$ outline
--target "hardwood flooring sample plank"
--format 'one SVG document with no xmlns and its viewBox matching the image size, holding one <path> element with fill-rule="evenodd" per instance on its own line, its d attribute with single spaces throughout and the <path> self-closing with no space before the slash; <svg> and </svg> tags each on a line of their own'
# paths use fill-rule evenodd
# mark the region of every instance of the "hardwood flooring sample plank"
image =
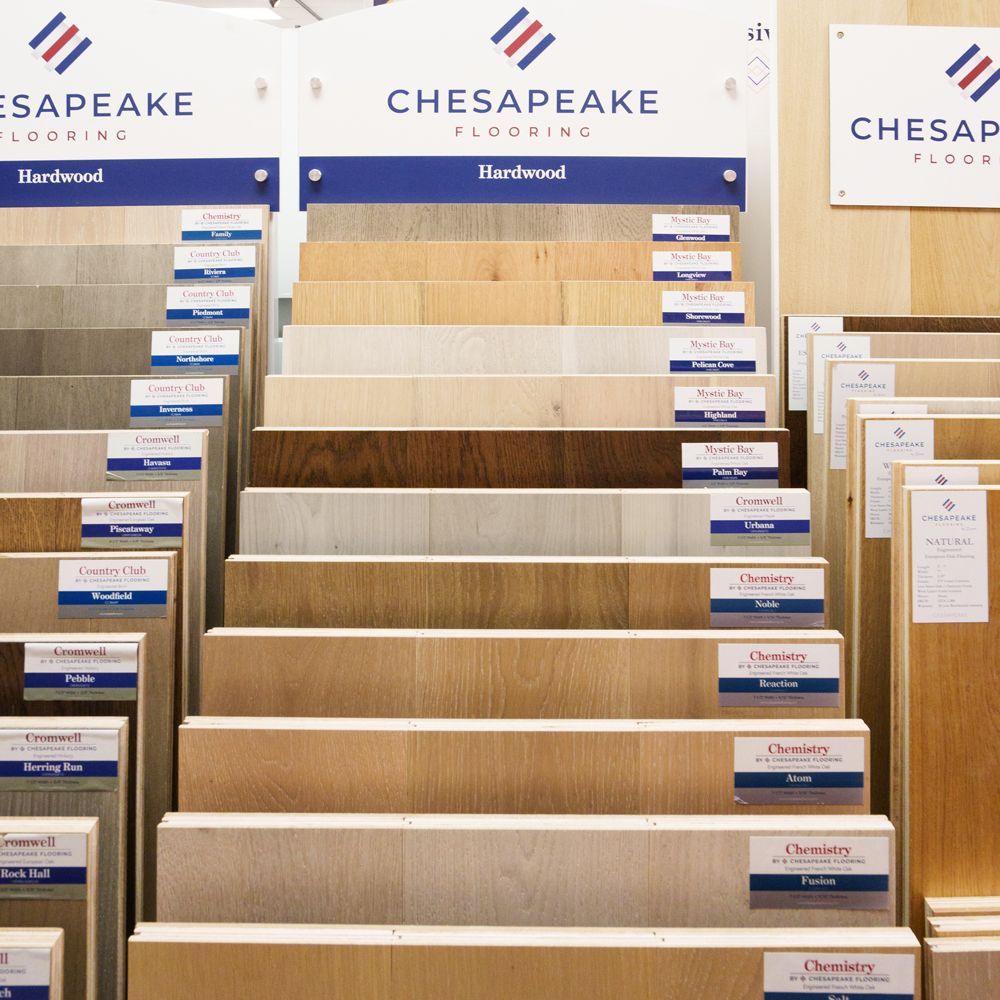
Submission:
<svg viewBox="0 0 1000 1000">
<path fill-rule="evenodd" d="M 967 897 L 925 897 L 925 916 L 929 919 L 939 917 L 972 916 L 1000 916 L 1000 897 L 980 896 L 971 896 Z"/>
<path fill-rule="evenodd" d="M 983 1000 L 994 997 L 996 985 L 1000 978 L 1000 939 L 968 938 L 930 939 L 925 942 L 925 993 L 928 1000 Z"/>
<path fill-rule="evenodd" d="M 5 929 L 0 932 L 0 952 L 6 956 L 4 971 L 0 975 L 0 984 L 11 989 L 12 996 L 14 988 L 33 985 L 46 990 L 45 996 L 50 1000 L 64 1000 L 65 935 L 61 928 L 32 930 L 26 929 Z"/>
<path fill-rule="evenodd" d="M 958 916 L 954 917 L 928 917 L 927 922 L 927 937 L 934 938 L 975 937 L 1000 938 L 1000 916 Z"/>
</svg>

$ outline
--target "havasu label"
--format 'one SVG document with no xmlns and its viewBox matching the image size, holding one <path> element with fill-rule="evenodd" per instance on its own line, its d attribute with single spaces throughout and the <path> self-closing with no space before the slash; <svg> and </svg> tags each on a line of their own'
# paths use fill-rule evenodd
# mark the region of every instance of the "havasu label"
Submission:
<svg viewBox="0 0 1000 1000">
<path fill-rule="evenodd" d="M 263 209 L 209 208 L 207 209 L 187 209 L 182 211 L 182 241 L 187 242 L 195 242 L 256 241 L 263 240 Z"/>
<path fill-rule="evenodd" d="M 892 463 L 896 461 L 934 459 L 934 422 L 930 420 L 879 420 L 863 420 L 865 447 L 865 538 L 892 538 Z"/>
<path fill-rule="evenodd" d="M 255 279 L 256 275 L 256 246 L 192 246 L 175 247 L 174 256 L 174 281 Z"/>
<path fill-rule="evenodd" d="M 845 364 L 837 363 L 831 365 L 831 394 L 828 409 L 830 423 L 827 432 L 829 443 L 829 469 L 834 470 L 846 469 L 847 455 L 847 400 L 853 398 L 895 396 L 895 365 L 863 363 L 857 364 Z"/>
<path fill-rule="evenodd" d="M 713 252 L 703 251 L 654 251 L 652 255 L 653 281 L 733 281 L 733 270 L 732 253 L 728 251 Z"/>
<path fill-rule="evenodd" d="M 776 568 L 732 569 L 711 568 L 710 573 L 710 628 L 825 628 L 824 596 L 825 574 L 823 569 Z"/>
<path fill-rule="evenodd" d="M 713 443 L 701 444 L 684 442 L 682 446 L 682 483 L 684 488 L 728 488 L 743 486 L 751 488 L 779 488 L 778 444 L 774 441 L 757 444 L 731 443 Z"/>
<path fill-rule="evenodd" d="M 721 643 L 718 650 L 719 684 L 719 707 L 839 707 L 841 703 L 840 684 L 840 647 L 834 644 L 756 643 Z"/>
<path fill-rule="evenodd" d="M 178 497 L 146 497 L 131 495 L 105 498 L 88 498 L 81 500 L 82 522 L 82 549 L 179 549 L 182 545 L 183 523 L 183 500 Z"/>
<path fill-rule="evenodd" d="M 750 909 L 790 908 L 795 909 L 884 910 L 890 907 L 889 883 L 890 855 L 888 836 L 863 837 L 750 837 Z"/>
<path fill-rule="evenodd" d="M 864 801 L 865 754 L 864 739 L 860 737 L 822 737 L 789 735 L 770 737 L 737 737 L 734 741 L 734 779 L 736 803 L 744 805 L 810 805 L 825 806 L 862 805 Z"/>
<path fill-rule="evenodd" d="M 0 836 L 0 899 L 29 899 L 84 900 L 87 893 L 87 836 L 83 833 L 21 833 L 11 832 Z M 5 995 L 0 989 L 0 997 Z"/>
<path fill-rule="evenodd" d="M 169 331 L 153 331 L 151 339 L 151 369 L 153 374 L 172 374 L 181 369 L 187 374 L 235 375 L 239 373 L 240 350 L 240 330 L 173 330 Z"/>
<path fill-rule="evenodd" d="M 663 291 L 662 296 L 662 315 L 664 324 L 683 325 L 743 325 L 746 321 L 745 292 L 709 292 Z"/>
<path fill-rule="evenodd" d="M 201 480 L 204 433 L 199 431 L 148 432 L 117 431 L 108 433 L 107 480 L 112 481 L 159 481 L 163 480 L 192 481 Z"/>
<path fill-rule="evenodd" d="M 808 343 L 811 335 L 825 333 L 843 333 L 844 327 L 843 317 L 827 316 L 787 316 L 788 410 L 805 411 L 808 407 Z"/>
<path fill-rule="evenodd" d="M 813 354 L 813 380 L 812 384 L 813 434 L 820 434 L 824 433 L 825 417 L 825 389 L 826 361 L 831 360 L 856 360 L 870 358 L 870 336 L 844 335 L 812 335 L 809 341 Z"/>
<path fill-rule="evenodd" d="M 668 214 L 656 213 L 652 215 L 652 238 L 654 242 L 729 242 L 731 238 L 731 220 L 729 215 Z"/>
<path fill-rule="evenodd" d="M 912 466 L 904 468 L 904 484 L 908 486 L 936 486 L 940 487 L 953 486 L 979 485 L 979 471 L 977 467 L 971 466 L 941 466 Z"/>
<path fill-rule="evenodd" d="M 703 386 L 691 388 L 675 387 L 674 392 L 675 422 L 679 424 L 720 424 L 725 425 L 766 424 L 766 390 L 762 387 L 711 387 Z"/>
<path fill-rule="evenodd" d="M 764 954 L 764 1000 L 914 1000 L 916 979 L 915 957 L 911 955 L 854 952 L 842 953 L 817 951 L 804 953 L 778 952 Z"/>
<path fill-rule="evenodd" d="M 131 383 L 130 424 L 134 427 L 146 427 L 182 425 L 206 427 L 223 425 L 224 380 L 220 378 L 194 378 L 185 380 L 163 379 L 134 379 Z"/>
<path fill-rule="evenodd" d="M 71 559 L 60 560 L 58 576 L 58 615 L 59 619 L 100 618 L 165 618 L 167 614 L 168 563 L 165 558 L 155 559 L 103 559 L 99 560 Z"/>
<path fill-rule="evenodd" d="M 138 647 L 136 643 L 84 642 L 60 642 L 56 643 L 26 643 L 24 650 L 25 677 L 24 682 L 24 700 L 55 700 L 62 701 L 87 700 L 135 701 L 137 689 Z"/>
<path fill-rule="evenodd" d="M 775 492 L 752 490 L 745 493 L 713 493 L 710 498 L 710 537 L 712 545 L 810 546 L 811 503 L 809 493 Z"/>
<path fill-rule="evenodd" d="M 8 729 L 0 731 L 0 789 L 24 791 L 53 790 L 112 790 L 117 787 L 119 771 L 119 735 L 113 730 L 44 729 Z"/>
<path fill-rule="evenodd" d="M 50 995 L 52 955 L 50 949 L 38 948 L 8 948 L 0 952 L 0 998 L 7 1000 L 49 1000 Z M 27 835 L 28 839 L 37 835 Z"/>
<path fill-rule="evenodd" d="M 726 374 L 743 373 L 753 373 L 758 372 L 756 342 L 753 338 L 710 336 L 671 337 L 669 341 L 669 369 L 671 373 L 722 373 Z"/>
<path fill-rule="evenodd" d="M 248 320 L 250 316 L 252 290 L 251 286 L 231 285 L 215 286 L 175 286 L 167 289 L 166 318 L 168 322 L 230 322 L 236 320 Z"/>
</svg>

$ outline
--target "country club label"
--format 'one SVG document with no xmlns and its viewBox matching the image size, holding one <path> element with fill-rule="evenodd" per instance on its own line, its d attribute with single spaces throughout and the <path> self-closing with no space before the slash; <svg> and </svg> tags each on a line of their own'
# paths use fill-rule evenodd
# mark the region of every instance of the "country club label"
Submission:
<svg viewBox="0 0 1000 1000">
<path fill-rule="evenodd" d="M 830 737 L 798 736 L 789 734 L 769 737 L 737 737 L 734 741 L 734 782 L 735 802 L 740 805 L 819 806 L 864 805 L 865 745 L 863 737 Z"/>
<path fill-rule="evenodd" d="M 182 211 L 182 242 L 195 242 L 259 241 L 263 239 L 264 218 L 262 209 L 256 208 L 245 209 L 219 207 L 221 208 L 187 209 Z"/>
<path fill-rule="evenodd" d="M 764 1000 L 913 1000 L 916 986 L 916 958 L 912 955 L 876 953 L 815 951 L 811 952 L 764 952 Z"/>
<path fill-rule="evenodd" d="M 750 837 L 749 888 L 751 909 L 795 909 L 888 910 L 890 906 L 890 846 L 888 835 L 860 837 Z"/>
<path fill-rule="evenodd" d="M 223 378 L 192 377 L 185 379 L 133 379 L 131 383 L 130 422 L 131 427 L 153 427 L 177 425 L 205 427 L 222 426 L 225 382 Z"/>
<path fill-rule="evenodd" d="M 754 373 L 758 371 L 756 340 L 750 337 L 709 336 L 681 336 L 671 337 L 669 343 L 669 372 L 675 374 L 731 374 Z"/>
<path fill-rule="evenodd" d="M 675 251 L 654 251 L 652 256 L 653 281 L 733 281 L 733 256 L 731 251 L 673 250 Z"/>
<path fill-rule="evenodd" d="M 151 337 L 151 373 L 155 375 L 170 375 L 182 372 L 186 374 L 235 375 L 239 374 L 240 354 L 240 330 L 185 330 L 153 331 Z"/>
<path fill-rule="evenodd" d="M 674 387 L 674 418 L 676 424 L 732 425 L 758 424 L 763 426 L 766 422 L 766 390 L 762 387 L 732 387 L 697 386 L 693 387 Z"/>
<path fill-rule="evenodd" d="M 813 434 L 824 434 L 825 422 L 826 368 L 826 362 L 830 360 L 857 360 L 870 358 L 871 338 L 866 335 L 825 335 L 813 334 L 808 341 L 813 351 L 812 403 L 813 407 Z"/>
<path fill-rule="evenodd" d="M 682 484 L 684 488 L 721 488 L 746 487 L 752 489 L 774 489 L 779 487 L 779 471 L 778 446 L 776 442 L 751 443 L 684 443 L 682 445 Z"/>
<path fill-rule="evenodd" d="M 746 321 L 745 293 L 741 291 L 733 292 L 682 291 L 663 291 L 662 296 L 662 318 L 665 325 L 744 325 Z"/>
<path fill-rule="evenodd" d="M 749 490 L 745 492 L 714 492 L 710 497 L 710 542 L 714 546 L 749 545 L 780 547 L 796 545 L 809 547 L 811 543 L 811 510 L 810 495 L 806 492 Z"/>
<path fill-rule="evenodd" d="M 168 562 L 166 558 L 150 559 L 74 559 L 60 559 L 58 574 L 58 618 L 63 619 L 124 618 L 165 618 L 167 613 Z"/>
<path fill-rule="evenodd" d="M 119 733 L 115 730 L 49 728 L 0 730 L 0 789 L 24 791 L 51 790 L 112 790 L 117 787 L 119 772 Z"/>
<path fill-rule="evenodd" d="M 688 214 L 654 213 L 652 217 L 652 238 L 654 242 L 731 242 L 731 217 L 726 214 Z"/>
<path fill-rule="evenodd" d="M 183 533 L 183 498 L 132 495 L 81 499 L 81 540 L 83 549 L 107 550 L 120 549 L 181 549 Z"/>
<path fill-rule="evenodd" d="M 52 953 L 50 949 L 40 948 L 8 948 L 0 951 L 0 999 L 5 1000 L 49 1000 L 50 994 L 52 962 Z"/>
<path fill-rule="evenodd" d="M 821 568 L 809 569 L 778 567 L 746 569 L 710 568 L 710 628 L 825 628 L 825 571 Z"/>
<path fill-rule="evenodd" d="M 80 701 L 91 700 L 114 701 L 135 701 L 137 696 L 138 648 L 137 643 L 89 642 L 68 642 L 52 643 L 26 643 L 24 650 L 24 697 L 26 701 Z"/>
<path fill-rule="evenodd" d="M 201 479 L 203 451 L 205 436 L 203 431 L 179 431 L 120 431 L 108 432 L 106 478 L 110 481 L 195 481 Z"/>
<path fill-rule="evenodd" d="M 741 707 L 760 708 L 791 707 L 841 707 L 840 675 L 841 661 L 840 647 L 833 643 L 765 643 L 720 643 L 718 648 L 719 706 L 729 708 Z"/>
<path fill-rule="evenodd" d="M 10 832 L 0 836 L 0 899 L 15 899 L 84 900 L 87 893 L 87 835 L 83 833 L 24 833 Z"/>
<path fill-rule="evenodd" d="M 252 280 L 256 278 L 257 247 L 251 245 L 220 246 L 186 245 L 174 249 L 174 281 L 226 280 Z"/>
<path fill-rule="evenodd" d="M 168 322 L 193 322 L 224 323 L 239 320 L 250 320 L 252 289 L 250 285 L 230 285 L 200 286 L 186 285 L 168 287 L 167 293 L 166 318 Z"/>
</svg>

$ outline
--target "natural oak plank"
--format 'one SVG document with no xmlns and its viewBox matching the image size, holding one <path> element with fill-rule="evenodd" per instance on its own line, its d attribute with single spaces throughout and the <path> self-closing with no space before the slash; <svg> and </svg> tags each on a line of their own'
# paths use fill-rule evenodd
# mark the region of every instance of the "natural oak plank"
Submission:
<svg viewBox="0 0 1000 1000">
<path fill-rule="evenodd" d="M 990 995 L 1000 975 L 1000 939 L 975 937 L 971 938 L 932 938 L 925 941 L 925 993 L 929 1000 L 973 1000 Z"/>
</svg>

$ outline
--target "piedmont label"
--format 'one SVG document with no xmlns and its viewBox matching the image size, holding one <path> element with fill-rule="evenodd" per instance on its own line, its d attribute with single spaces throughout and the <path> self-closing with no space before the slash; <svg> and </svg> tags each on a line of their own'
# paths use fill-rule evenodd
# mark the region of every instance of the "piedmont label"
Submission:
<svg viewBox="0 0 1000 1000">
<path fill-rule="evenodd" d="M 654 251 L 652 255 L 653 281 L 733 281 L 733 269 L 732 254 L 729 250 L 716 252 L 680 250 L 676 251 Z"/>
<path fill-rule="evenodd" d="M 736 803 L 746 805 L 808 805 L 825 806 L 862 805 L 864 800 L 865 747 L 863 737 L 787 737 L 737 737 L 734 741 L 734 782 Z"/>
<path fill-rule="evenodd" d="M 227 322 L 235 320 L 250 320 L 252 289 L 249 285 L 188 286 L 169 286 L 167 293 L 166 320 L 177 322 Z"/>
<path fill-rule="evenodd" d="M 166 559 L 112 559 L 90 560 L 75 558 L 60 560 L 58 574 L 58 615 L 59 619 L 126 618 L 165 618 L 167 614 L 168 563 Z"/>
<path fill-rule="evenodd" d="M 178 425 L 206 427 L 223 425 L 224 382 L 223 378 L 194 378 L 185 380 L 163 379 L 133 379 L 131 383 L 130 422 L 131 427 L 148 427 Z"/>
<path fill-rule="evenodd" d="M 831 398 L 829 402 L 829 469 L 834 470 L 846 469 L 847 451 L 847 400 L 853 398 L 895 396 L 895 364 L 832 364 Z"/>
<path fill-rule="evenodd" d="M 663 291 L 662 296 L 662 315 L 664 324 L 685 325 L 745 325 L 745 292 L 709 292 Z"/>
<path fill-rule="evenodd" d="M 754 488 L 779 488 L 778 444 L 774 442 L 752 443 L 686 443 L 682 444 L 682 484 L 684 488 L 728 488 L 744 486 Z"/>
<path fill-rule="evenodd" d="M 50 995 L 52 955 L 50 949 L 36 948 L 8 948 L 0 952 L 0 998 L 7 1000 L 49 1000 Z"/>
<path fill-rule="evenodd" d="M 731 217 L 726 214 L 720 215 L 678 214 L 656 213 L 652 217 L 652 238 L 654 242 L 729 242 L 731 238 Z"/>
<path fill-rule="evenodd" d="M 755 424 L 764 425 L 766 421 L 766 390 L 762 387 L 718 387 L 703 386 L 691 388 L 674 387 L 674 421 L 679 424 L 711 424 L 732 425 Z"/>
<path fill-rule="evenodd" d="M 715 493 L 710 497 L 710 544 L 719 546 L 736 545 L 784 546 L 795 545 L 810 546 L 811 510 L 809 493 L 772 492 L 751 490 L 743 494 Z"/>
<path fill-rule="evenodd" d="M 887 910 L 890 906 L 889 841 L 887 836 L 863 837 L 750 837 L 749 889 L 751 909 L 777 909 Z"/>
<path fill-rule="evenodd" d="M 166 374 L 176 374 L 179 370 L 185 374 L 235 375 L 239 374 L 240 350 L 240 330 L 172 330 L 168 331 L 153 331 L 151 339 L 151 373 L 155 375 Z"/>
<path fill-rule="evenodd" d="M 208 209 L 184 209 L 181 214 L 182 242 L 193 242 L 257 241 L 262 240 L 264 223 L 263 210 L 258 208 L 242 209 L 221 207 Z"/>
<path fill-rule="evenodd" d="M 106 499 L 86 498 L 81 500 L 82 537 L 81 544 L 83 549 L 107 550 L 120 549 L 180 549 L 182 545 L 183 523 L 183 500 L 178 497 L 147 497 L 131 496 L 111 496 Z"/>
<path fill-rule="evenodd" d="M 725 374 L 744 373 L 754 373 L 758 371 L 756 344 L 755 338 L 741 337 L 705 336 L 701 337 L 671 337 L 669 341 L 669 372 L 674 373 L 721 373 Z"/>
<path fill-rule="evenodd" d="M 721 643 L 718 648 L 719 690 L 719 707 L 839 707 L 841 703 L 840 680 L 840 648 L 834 644 L 756 643 Z"/>
<path fill-rule="evenodd" d="M 914 1000 L 916 976 L 915 958 L 911 955 L 854 952 L 842 953 L 817 951 L 801 953 L 785 952 L 764 954 L 764 1000 L 887 1000 Z"/>
<path fill-rule="evenodd" d="M 710 573 L 710 628 L 825 628 L 825 574 L 823 569 L 777 568 L 745 569 L 711 568 Z"/>
<path fill-rule="evenodd" d="M 115 730 L 44 729 L 7 729 L 0 731 L 0 789 L 30 791 L 47 790 L 113 790 L 118 786 L 119 766 L 119 736 Z"/>
<path fill-rule="evenodd" d="M 904 469 L 904 484 L 908 486 L 975 486 L 980 484 L 979 469 L 973 466 L 909 466 Z"/>
<path fill-rule="evenodd" d="M 255 246 L 182 246 L 174 248 L 174 281 L 255 279 L 256 275 L 257 250 Z"/>
<path fill-rule="evenodd" d="M 137 643 L 88 642 L 66 642 L 62 643 L 24 643 L 24 700 L 29 701 L 37 700 L 78 701 L 92 700 L 113 701 L 135 701 L 137 696 L 138 649 Z"/>
<path fill-rule="evenodd" d="M 0 836 L 0 899 L 15 899 L 84 900 L 87 894 L 87 836 L 83 833 L 58 834 L 10 832 Z M 0 989 L 0 997 L 5 995 Z"/>
<path fill-rule="evenodd" d="M 127 431 L 109 431 L 107 437 L 107 481 L 195 481 L 201 479 L 204 438 L 202 431 L 145 432 Z"/>
<path fill-rule="evenodd" d="M 865 538 L 892 538 L 892 463 L 896 461 L 934 459 L 934 422 L 930 420 L 869 420 L 865 421 Z"/>
<path fill-rule="evenodd" d="M 808 409 L 808 349 L 809 337 L 815 334 L 829 334 L 844 333 L 844 317 L 828 316 L 787 316 L 787 340 L 788 387 L 787 404 L 789 410 L 804 411 Z"/>
<path fill-rule="evenodd" d="M 985 491 L 965 490 L 950 493 L 944 488 L 912 493 L 911 500 L 912 619 L 914 623 L 981 623 L 989 621 L 989 588 L 987 502 Z"/>
<path fill-rule="evenodd" d="M 823 434 L 825 425 L 825 405 L 826 389 L 825 385 L 826 365 L 827 360 L 839 360 L 866 359 L 870 357 L 871 336 L 843 335 L 812 335 L 807 344 L 811 344 L 813 353 L 813 379 L 812 384 L 813 434 Z"/>
</svg>

